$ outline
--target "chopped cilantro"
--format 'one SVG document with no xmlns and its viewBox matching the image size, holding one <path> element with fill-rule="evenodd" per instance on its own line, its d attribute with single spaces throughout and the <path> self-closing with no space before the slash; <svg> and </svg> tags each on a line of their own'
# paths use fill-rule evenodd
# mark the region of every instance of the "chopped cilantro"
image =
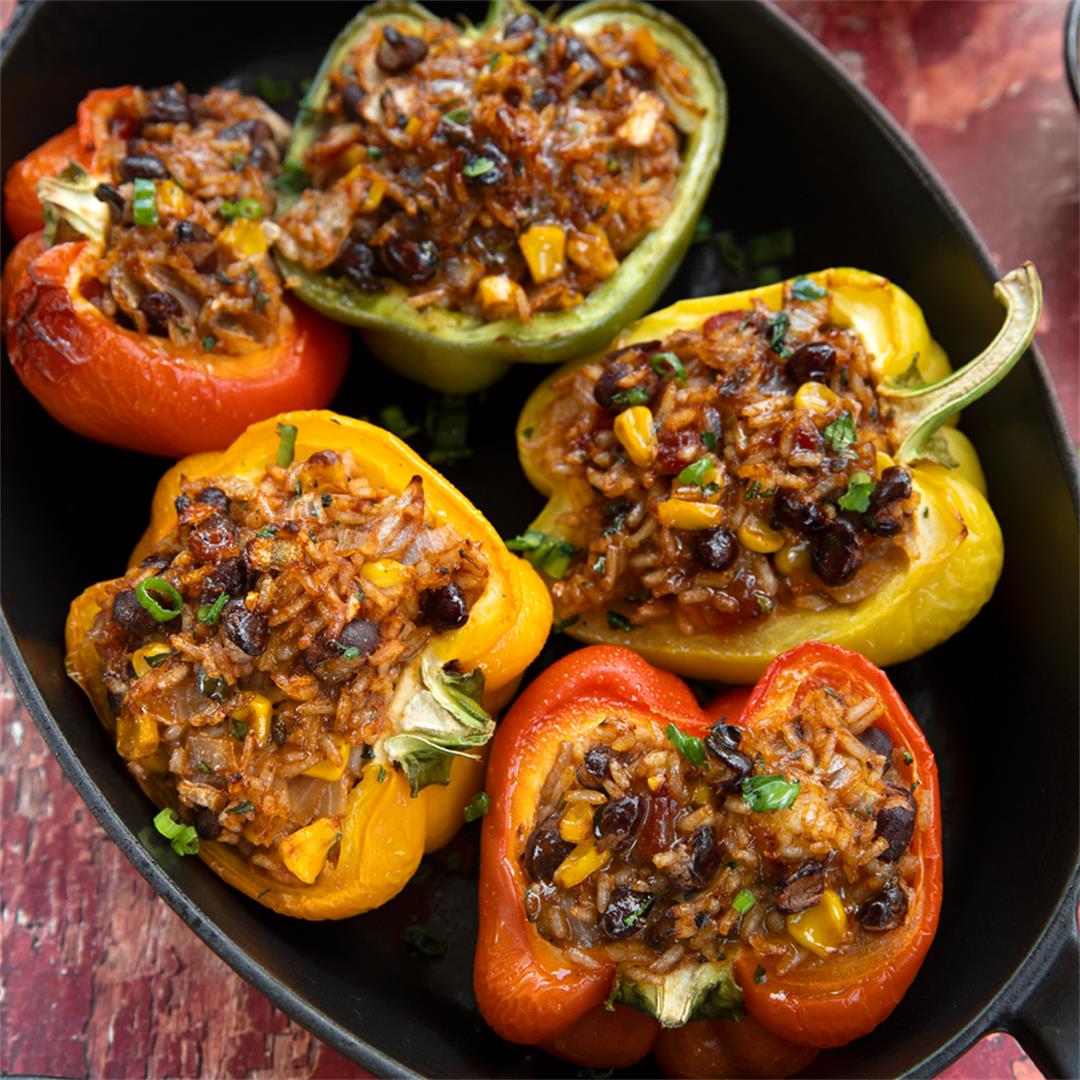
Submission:
<svg viewBox="0 0 1080 1080">
<path fill-rule="evenodd" d="M 857 434 L 852 416 L 849 412 L 845 411 L 822 430 L 823 434 L 831 449 L 835 452 L 843 452 L 856 442 Z"/>
<path fill-rule="evenodd" d="M 838 504 L 841 509 L 864 513 L 869 509 L 871 495 L 877 484 L 864 472 L 856 472 L 850 477 L 845 494 L 838 499 Z"/>
<path fill-rule="evenodd" d="M 793 280 L 791 287 L 791 295 L 794 299 L 806 302 L 825 298 L 828 294 L 824 288 L 808 277 L 800 275 Z"/>
<path fill-rule="evenodd" d="M 675 723 L 669 723 L 665 730 L 666 737 L 683 756 L 694 766 L 700 768 L 705 762 L 705 747 L 703 739 L 688 735 L 681 731 Z"/>
<path fill-rule="evenodd" d="M 623 632 L 629 632 L 635 629 L 635 625 L 625 616 L 618 612 L 609 610 L 607 613 L 607 622 L 610 629 Z"/>
</svg>

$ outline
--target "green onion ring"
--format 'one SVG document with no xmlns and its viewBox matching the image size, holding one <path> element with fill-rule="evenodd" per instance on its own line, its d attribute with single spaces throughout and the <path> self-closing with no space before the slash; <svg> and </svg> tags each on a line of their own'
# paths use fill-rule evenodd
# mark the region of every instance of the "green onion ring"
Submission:
<svg viewBox="0 0 1080 1080">
<path fill-rule="evenodd" d="M 180 593 L 170 582 L 160 577 L 150 577 L 139 583 L 134 590 L 139 603 L 159 622 L 168 622 L 180 615 L 183 607 L 183 599 Z M 176 608 L 170 609 L 163 606 L 151 595 L 151 591 L 155 592 L 166 597 L 174 604 Z"/>
</svg>

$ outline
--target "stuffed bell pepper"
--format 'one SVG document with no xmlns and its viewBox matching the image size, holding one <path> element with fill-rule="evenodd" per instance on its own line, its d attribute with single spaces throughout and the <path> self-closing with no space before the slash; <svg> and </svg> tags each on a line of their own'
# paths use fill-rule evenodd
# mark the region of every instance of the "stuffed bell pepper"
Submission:
<svg viewBox="0 0 1080 1080">
<path fill-rule="evenodd" d="M 124 576 L 90 587 L 71 606 L 66 631 L 68 672 L 90 697 L 140 786 L 163 810 L 154 821 L 181 854 L 193 849 L 229 883 L 279 913 L 314 919 L 347 917 L 382 904 L 405 886 L 424 852 L 445 844 L 463 822 L 463 808 L 478 789 L 493 717 L 548 636 L 550 600 L 532 567 L 508 553 L 494 530 L 463 496 L 392 434 L 362 422 L 318 411 L 292 413 L 254 425 L 225 451 L 188 457 L 166 472 L 154 496 L 151 522 Z"/>
<path fill-rule="evenodd" d="M 947 420 L 1001 379 L 1030 344 L 1041 307 L 1040 281 L 1029 263 L 1006 277 L 995 290 L 1008 312 L 999 335 L 981 355 L 953 374 L 913 300 L 894 284 L 862 270 L 834 269 L 751 291 L 679 302 L 636 323 L 606 353 L 566 365 L 540 385 L 526 404 L 518 425 L 519 457 L 530 480 L 550 501 L 529 530 L 510 543 L 546 572 L 559 619 L 582 641 L 626 644 L 652 661 L 684 674 L 739 683 L 753 682 L 772 658 L 806 639 L 829 640 L 858 650 L 882 665 L 919 655 L 959 630 L 988 600 L 1002 568 L 1003 544 L 973 447 Z"/>
<path fill-rule="evenodd" d="M 53 417 L 82 435 L 121 447 L 172 456 L 224 447 L 251 423 L 286 409 L 326 405 L 342 379 L 349 348 L 346 331 L 284 295 L 282 279 L 269 250 L 278 229 L 272 222 L 289 126 L 261 101 L 223 88 L 192 95 L 178 84 L 152 90 L 129 86 L 91 92 L 78 107 L 78 125 L 40 147 L 10 171 L 5 187 L 5 220 L 19 241 L 4 271 L 4 296 L 8 352 L 20 379 Z"/>
<path fill-rule="evenodd" d="M 635 0 L 591 0 L 551 20 L 518 0 L 496 0 L 483 24 L 460 26 L 405 0 L 383 0 L 362 10 L 333 43 L 305 103 L 289 151 L 290 169 L 309 185 L 299 198 L 283 200 L 277 249 L 292 288 L 318 311 L 360 327 L 372 351 L 391 368 L 443 392 L 465 393 L 489 385 L 514 362 L 554 362 L 592 351 L 652 305 L 689 243 L 719 161 L 726 125 L 725 89 L 712 58 L 692 34 L 671 17 Z"/>
<path fill-rule="evenodd" d="M 483 825 L 479 933 L 473 980 L 481 1012 L 498 1034 L 514 1042 L 538 1045 L 581 1066 L 608 1068 L 630 1065 L 651 1051 L 673 1076 L 786 1076 L 807 1066 L 818 1048 L 840 1046 L 869 1032 L 892 1012 L 913 980 L 934 937 L 942 898 L 940 813 L 935 762 L 925 738 L 884 674 L 865 658 L 834 645 L 810 642 L 776 658 L 751 694 L 738 691 L 705 713 L 684 683 L 620 646 L 596 646 L 577 651 L 551 667 L 524 692 L 502 722 L 492 747 L 487 783 L 492 803 Z"/>
</svg>

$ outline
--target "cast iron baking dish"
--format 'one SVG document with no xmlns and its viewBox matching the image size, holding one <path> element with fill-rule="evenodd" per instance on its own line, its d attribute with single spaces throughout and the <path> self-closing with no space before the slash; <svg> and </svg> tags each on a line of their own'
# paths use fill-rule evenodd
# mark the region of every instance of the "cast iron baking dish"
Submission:
<svg viewBox="0 0 1080 1080">
<path fill-rule="evenodd" d="M 819 1056 L 814 1076 L 934 1075 L 988 1029 L 1011 1028 L 1047 1075 L 1077 1076 L 1077 593 L 1077 477 L 1065 428 L 1034 349 L 1003 384 L 965 415 L 964 426 L 979 448 L 1008 547 L 1004 575 L 988 608 L 952 642 L 890 673 L 930 739 L 940 761 L 945 823 L 945 903 L 938 938 L 916 983 L 888 1022 L 853 1046 Z M 2 500 L 4 655 L 28 707 L 66 772 L 104 826 L 162 897 L 232 966 L 318 1036 L 381 1075 L 573 1077 L 576 1071 L 538 1052 L 501 1042 L 483 1025 L 471 995 L 477 826 L 469 826 L 449 851 L 435 857 L 400 897 L 377 912 L 340 924 L 307 924 L 278 917 L 229 889 L 196 859 L 177 860 L 149 828 L 152 814 L 82 695 L 64 676 L 62 630 L 68 603 L 86 584 L 119 574 L 147 518 L 150 494 L 165 463 L 86 442 L 53 424 L 3 363 Z M 954 361 L 970 358 L 993 336 L 1001 318 L 989 285 L 997 275 L 987 252 L 928 166 L 892 123 L 808 38 L 771 9 L 755 4 L 670 4 L 714 52 L 730 87 L 731 121 L 727 150 L 710 204 L 711 221 L 742 239 L 768 230 L 793 229 L 796 251 L 780 268 L 786 273 L 837 265 L 857 265 L 887 275 L 911 291 Z M 197 91 L 232 78 L 250 89 L 258 73 L 298 80 L 313 73 L 325 47 L 353 10 L 342 4 L 156 4 L 47 2 L 30 7 L 9 33 L 3 60 L 2 168 L 71 122 L 78 99 L 90 88 L 132 82 L 153 86 L 180 79 Z M 470 403 L 472 457 L 447 471 L 506 536 L 520 531 L 540 506 L 518 470 L 512 427 L 521 403 L 544 370 L 527 367 Z M 355 416 L 392 402 L 421 417 L 428 392 L 383 373 L 356 345 L 350 377 L 333 407 Z M 727 290 L 738 283 L 712 246 L 698 245 L 661 302 Z M 401 938 L 410 921 L 419 921 L 450 942 L 446 955 L 433 959 L 412 954 Z M 570 644 L 561 640 L 540 658 L 546 664 Z"/>
</svg>

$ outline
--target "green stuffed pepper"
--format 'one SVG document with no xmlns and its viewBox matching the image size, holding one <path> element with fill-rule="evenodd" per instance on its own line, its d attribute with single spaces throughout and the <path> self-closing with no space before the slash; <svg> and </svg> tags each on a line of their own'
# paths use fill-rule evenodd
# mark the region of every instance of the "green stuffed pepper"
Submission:
<svg viewBox="0 0 1080 1080">
<path fill-rule="evenodd" d="M 371 351 L 394 370 L 443 392 L 467 393 L 491 384 L 515 362 L 553 363 L 594 350 L 654 304 L 688 246 L 720 158 L 726 125 L 726 90 L 714 62 L 695 36 L 671 17 L 635 0 L 589 0 L 551 21 L 518 0 L 495 0 L 483 24 L 458 26 L 407 0 L 381 0 L 357 14 L 333 43 L 305 101 L 288 151 L 290 191 L 279 205 L 277 251 L 288 281 L 305 302 L 332 318 L 359 326 Z"/>
</svg>

